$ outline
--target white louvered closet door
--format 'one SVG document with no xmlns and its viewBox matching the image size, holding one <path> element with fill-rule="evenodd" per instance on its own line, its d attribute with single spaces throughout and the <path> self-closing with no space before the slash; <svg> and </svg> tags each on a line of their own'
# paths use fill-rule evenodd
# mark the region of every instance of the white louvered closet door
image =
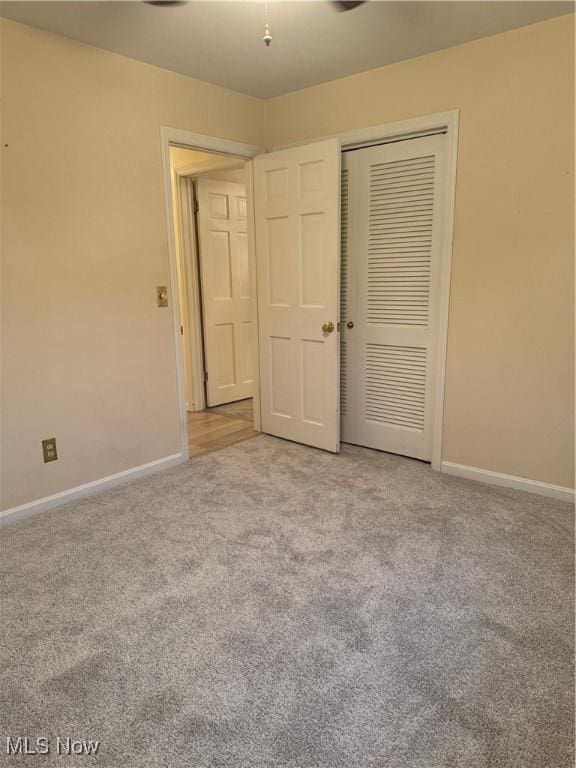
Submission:
<svg viewBox="0 0 576 768">
<path fill-rule="evenodd" d="M 342 176 L 342 345 L 341 352 L 342 370 L 341 405 L 343 441 L 430 461 L 432 455 L 437 355 L 439 278 L 442 239 L 440 207 L 443 203 L 445 135 L 438 135 L 393 143 L 344 153 Z"/>
</svg>

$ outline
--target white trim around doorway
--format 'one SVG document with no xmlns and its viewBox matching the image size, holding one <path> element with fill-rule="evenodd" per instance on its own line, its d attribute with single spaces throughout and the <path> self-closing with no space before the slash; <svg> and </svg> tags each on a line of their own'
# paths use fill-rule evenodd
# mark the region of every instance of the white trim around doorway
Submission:
<svg viewBox="0 0 576 768">
<path fill-rule="evenodd" d="M 401 140 L 428 135 L 434 132 L 445 132 L 447 141 L 447 163 L 444 189 L 443 222 L 444 241 L 442 247 L 441 280 L 439 300 L 439 313 L 440 317 L 437 344 L 437 372 L 435 417 L 431 465 L 434 470 L 442 471 L 442 452 L 443 420 L 449 309 L 455 203 L 459 122 L 459 109 L 446 112 L 438 113 L 347 132 L 338 134 L 343 151 L 358 148 L 396 139 Z"/>
<path fill-rule="evenodd" d="M 450 288 L 455 202 L 459 121 L 459 109 L 433 114 L 306 140 L 288 145 L 294 146 L 333 137 L 340 139 L 342 151 L 373 145 L 387 141 L 409 139 L 440 131 L 446 133 L 447 143 L 447 158 L 443 228 L 445 233 L 442 254 L 440 298 L 440 324 L 438 336 L 435 422 L 431 465 L 434 470 L 442 471 L 442 441 Z M 178 301 L 176 257 L 174 240 L 169 153 L 170 145 L 243 157 L 247 160 L 266 151 L 262 148 L 170 128 L 162 127 L 161 136 L 165 205 L 170 261 L 170 273 L 174 335 L 175 339 L 182 450 L 184 455 L 188 456 L 183 366 L 182 355 L 178 351 L 180 347 L 180 315 Z M 256 285 L 254 234 L 254 216 L 252 196 L 252 169 L 250 164 L 247 194 L 249 213 L 249 236 L 253 291 Z M 259 414 L 259 382 L 255 384 L 255 428 L 260 431 Z M 255 349 L 257 354 L 257 306 L 254 302 Z M 284 146 L 273 149 L 288 148 Z"/>
<path fill-rule="evenodd" d="M 179 263 L 179 284 L 180 315 L 182 326 L 182 339 L 184 339 L 184 363 L 186 391 L 186 403 L 188 411 L 201 411 L 205 409 L 205 390 L 203 381 L 204 359 L 199 276 L 198 272 L 196 240 L 194 180 L 190 175 L 173 170 L 174 195 L 173 200 L 178 210 L 178 215 L 174 219 L 175 234 L 179 241 L 177 249 L 177 259 Z"/>
<path fill-rule="evenodd" d="M 459 109 L 398 121 L 307 140 L 289 145 L 292 146 L 333 137 L 340 140 L 342 151 L 376 145 L 387 141 L 402 140 L 424 136 L 439 132 L 445 133 L 447 141 L 447 159 L 445 191 L 445 197 L 443 209 L 443 230 L 445 234 L 442 250 L 441 279 L 439 306 L 440 319 L 438 336 L 435 420 L 433 432 L 433 443 L 431 465 L 434 470 L 442 472 L 442 454 L 443 420 L 448 330 L 450 285 L 452 258 L 459 126 Z M 275 147 L 282 150 L 288 146 Z"/>
<path fill-rule="evenodd" d="M 273 148 L 278 150 L 335 137 L 340 140 L 342 151 L 377 145 L 389 141 L 410 139 L 441 132 L 446 133 L 447 143 L 447 159 L 445 191 L 445 197 L 443 209 L 443 228 L 445 235 L 442 251 L 441 278 L 439 305 L 440 320 L 438 333 L 436 397 L 435 417 L 431 465 L 434 470 L 442 472 L 442 442 L 449 307 L 455 204 L 459 122 L 459 109 L 431 114 L 330 135 L 311 138 Z"/>
<path fill-rule="evenodd" d="M 168 127 L 161 127 L 160 132 L 165 220 L 168 245 L 169 263 L 169 294 L 176 368 L 181 450 L 183 461 L 189 458 L 187 427 L 187 416 L 183 357 L 181 343 L 181 318 L 178 285 L 177 259 L 174 226 L 174 214 L 172 196 L 172 183 L 169 152 L 170 146 L 178 146 L 189 149 L 239 157 L 249 161 L 255 156 L 266 152 L 263 148 Z M 255 430 L 260 431 L 259 379 L 257 366 L 255 366 L 254 397 Z M 253 322 L 254 356 L 258 361 L 258 335 L 256 294 L 255 293 Z M 255 249 L 249 248 L 250 267 L 253 290 L 256 283 Z M 253 207 L 249 198 L 248 201 L 248 218 L 249 242 L 253 242 Z M 251 192 L 251 164 L 247 162 L 249 181 L 247 185 L 248 198 Z"/>
</svg>

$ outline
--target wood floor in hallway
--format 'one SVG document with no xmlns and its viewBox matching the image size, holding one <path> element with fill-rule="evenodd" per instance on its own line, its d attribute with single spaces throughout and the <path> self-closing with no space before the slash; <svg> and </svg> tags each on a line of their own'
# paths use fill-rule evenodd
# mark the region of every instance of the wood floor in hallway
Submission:
<svg viewBox="0 0 576 768">
<path fill-rule="evenodd" d="M 251 438 L 259 434 L 253 429 L 252 410 L 252 399 L 217 407 L 194 413 L 188 413 L 188 441 L 190 458 L 197 457 Z"/>
</svg>

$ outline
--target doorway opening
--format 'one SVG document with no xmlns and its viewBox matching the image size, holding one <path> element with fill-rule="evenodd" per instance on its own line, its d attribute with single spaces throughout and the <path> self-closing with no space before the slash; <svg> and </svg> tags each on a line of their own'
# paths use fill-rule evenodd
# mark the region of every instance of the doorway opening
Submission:
<svg viewBox="0 0 576 768">
<path fill-rule="evenodd" d="M 247 190 L 249 182 L 245 158 L 170 145 L 169 152 L 174 235 L 176 257 L 181 350 L 185 401 L 188 455 L 195 457 L 250 438 L 258 434 L 254 427 L 254 388 L 253 301 L 249 259 Z"/>
</svg>

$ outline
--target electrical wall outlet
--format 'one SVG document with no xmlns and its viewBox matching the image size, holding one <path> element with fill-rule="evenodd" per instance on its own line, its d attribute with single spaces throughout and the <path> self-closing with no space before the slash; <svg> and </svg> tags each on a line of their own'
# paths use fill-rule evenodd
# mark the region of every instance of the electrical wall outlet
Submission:
<svg viewBox="0 0 576 768">
<path fill-rule="evenodd" d="M 50 438 L 42 441 L 42 447 L 43 451 L 44 463 L 56 461 L 58 457 L 57 455 L 56 442 L 56 438 Z"/>
</svg>

